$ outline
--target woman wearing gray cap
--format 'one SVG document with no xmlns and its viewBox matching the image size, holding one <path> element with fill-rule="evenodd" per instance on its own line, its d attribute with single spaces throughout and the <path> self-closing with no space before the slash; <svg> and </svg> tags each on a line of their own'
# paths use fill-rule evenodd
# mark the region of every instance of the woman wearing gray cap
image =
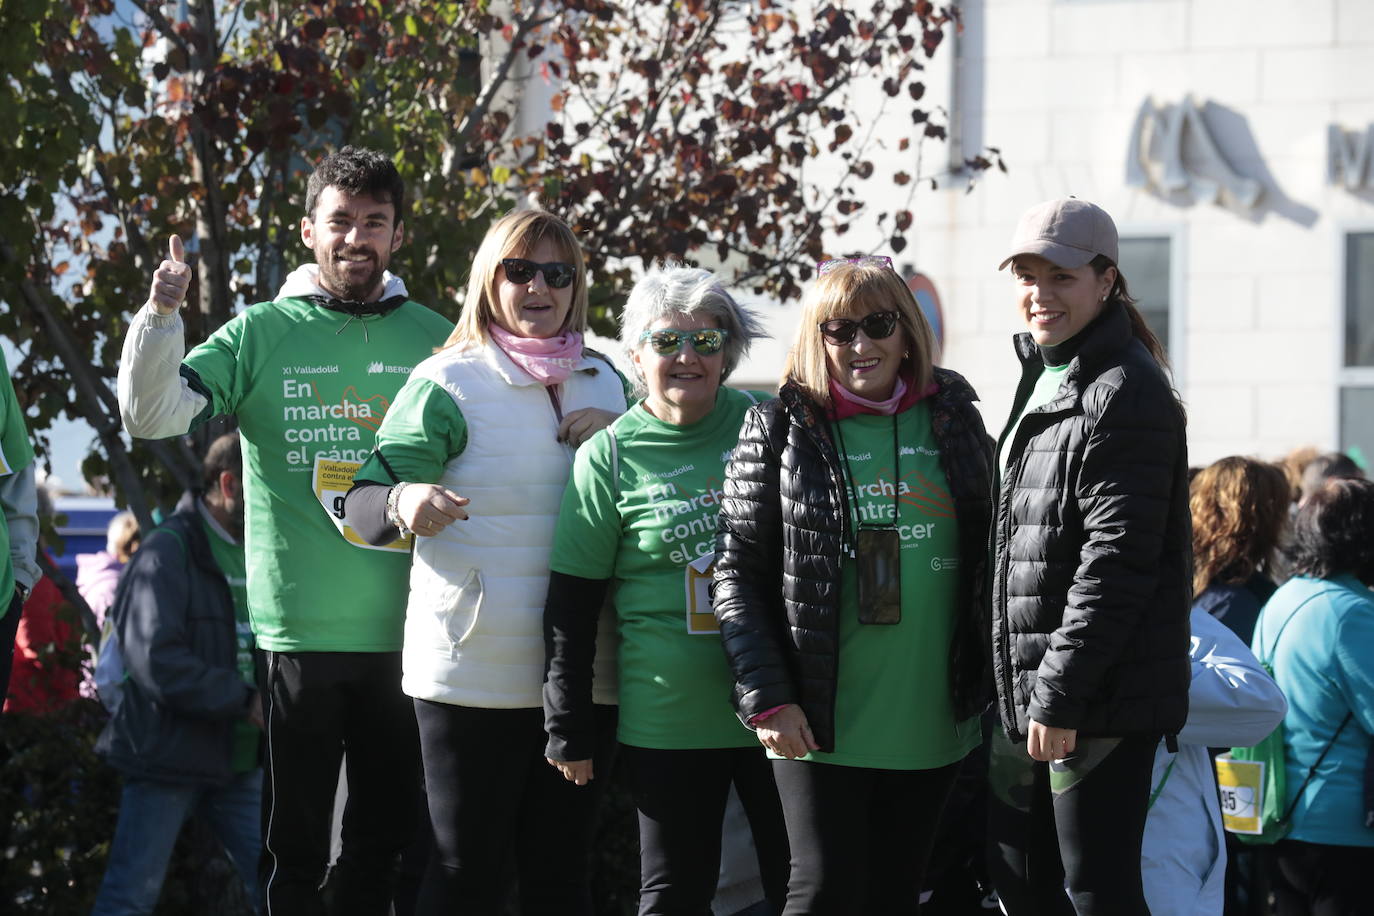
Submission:
<svg viewBox="0 0 1374 916">
<path fill-rule="evenodd" d="M 1170 383 L 1162 347 L 1134 307 L 1117 263 L 1117 232 L 1109 214 L 1089 202 L 1070 198 L 1042 203 L 1023 214 L 1001 268 L 1012 267 L 1018 308 L 1028 330 L 1015 339 L 1023 369 L 1010 417 L 998 445 L 1000 483 L 994 537 L 992 654 L 1005 739 L 994 742 L 990 839 L 995 885 L 1008 915 L 1149 914 L 1141 884 L 1140 858 L 1156 745 L 1165 738 L 1171 751 L 1186 718 L 1189 683 L 1190 530 L 1184 412 Z"/>
</svg>

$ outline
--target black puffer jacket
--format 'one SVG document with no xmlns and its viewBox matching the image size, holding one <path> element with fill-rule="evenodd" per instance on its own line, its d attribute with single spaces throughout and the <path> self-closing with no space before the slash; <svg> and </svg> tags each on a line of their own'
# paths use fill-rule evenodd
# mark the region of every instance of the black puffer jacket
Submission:
<svg viewBox="0 0 1374 916">
<path fill-rule="evenodd" d="M 744 423 L 739 444 L 727 468 L 718 528 L 714 608 L 734 677 L 734 704 L 742 721 L 782 704 L 799 703 L 822 750 L 833 751 L 842 559 L 851 540 L 847 492 L 824 411 L 790 382 L 776 399 L 751 408 Z M 936 368 L 939 391 L 931 397 L 932 425 L 956 507 L 960 547 L 960 611 L 950 646 L 952 693 L 956 716 L 963 718 L 982 712 L 992 697 L 985 632 L 988 624 L 986 549 L 990 520 L 991 456 L 989 439 L 975 406 L 976 394 L 958 373 Z"/>
<path fill-rule="evenodd" d="M 1184 414 L 1164 373 L 1133 333 L 1125 308 L 1113 304 L 1084 331 L 1055 398 L 1024 416 L 1008 449 L 997 512 L 993 590 L 993 654 L 1000 713 L 1009 738 L 1024 740 L 1029 717 L 1048 726 L 1076 729 L 1088 737 L 1175 733 L 1185 724 L 1190 677 L 1189 636 L 1191 541 Z M 1027 333 L 1015 339 L 1024 370 L 1010 416 L 1015 421 L 1043 368 L 1042 354 Z"/>
</svg>

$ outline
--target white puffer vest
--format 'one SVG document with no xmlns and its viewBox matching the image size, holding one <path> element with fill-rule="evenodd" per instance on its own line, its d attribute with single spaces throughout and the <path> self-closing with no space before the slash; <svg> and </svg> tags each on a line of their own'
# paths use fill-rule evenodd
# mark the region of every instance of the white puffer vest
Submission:
<svg viewBox="0 0 1374 916">
<path fill-rule="evenodd" d="M 556 440 L 558 420 L 548 389 L 517 367 L 494 343 L 460 352 L 444 350 L 416 366 L 413 375 L 433 381 L 453 397 L 467 424 L 466 449 L 446 465 L 440 484 L 469 499 L 467 520 L 453 523 L 437 536 L 416 539 L 403 651 L 403 690 L 412 697 L 484 709 L 541 707 L 544 670 L 543 615 L 554 531 L 575 450 Z M 563 414 L 588 406 L 623 412 L 627 406 L 621 380 L 604 358 L 585 355 L 559 393 Z M 616 704 L 614 620 L 604 612 L 599 626 L 593 697 L 596 703 Z"/>
</svg>

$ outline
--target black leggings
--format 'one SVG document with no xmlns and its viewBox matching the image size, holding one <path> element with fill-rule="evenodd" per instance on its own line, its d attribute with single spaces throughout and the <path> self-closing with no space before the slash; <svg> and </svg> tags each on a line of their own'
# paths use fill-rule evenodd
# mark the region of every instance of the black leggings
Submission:
<svg viewBox="0 0 1374 916">
<path fill-rule="evenodd" d="M 774 773 L 784 809 L 793 862 L 785 916 L 856 916 L 860 914 L 917 914 L 927 864 L 944 805 L 959 771 L 959 762 L 931 770 L 885 770 L 789 760 L 773 760 Z"/>
<path fill-rule="evenodd" d="M 1295 840 L 1282 840 L 1273 847 L 1277 868 L 1273 877 L 1277 916 L 1356 916 L 1371 912 L 1370 876 L 1374 869 L 1374 847 L 1341 846 L 1311 843 Z"/>
<path fill-rule="evenodd" d="M 1117 739 L 1078 738 L 1076 752 L 1061 762 L 1038 762 L 1029 757 L 1023 745 L 1014 746 L 999 732 L 994 738 L 989 811 L 989 863 L 997 893 L 1008 916 L 1150 916 L 1141 879 L 1141 849 L 1158 736 Z"/>
<path fill-rule="evenodd" d="M 415 912 L 436 916 L 460 912 L 466 916 L 502 916 L 508 891 L 507 868 L 512 852 L 523 915 L 591 916 L 589 868 L 596 803 L 611 774 L 617 707 L 597 706 L 597 749 L 593 758 L 595 777 L 586 787 L 568 781 L 544 759 L 545 734 L 543 708 L 515 709 L 472 708 L 417 699 L 415 705 L 435 847 Z"/>
<path fill-rule="evenodd" d="M 709 916 L 719 877 L 723 820 L 730 784 L 735 787 L 751 827 L 765 894 L 776 914 L 786 899 L 789 853 L 781 806 L 771 768 L 762 747 L 682 750 L 651 749 L 622 745 L 620 754 L 628 776 L 638 814 L 641 872 L 639 916 Z"/>
</svg>

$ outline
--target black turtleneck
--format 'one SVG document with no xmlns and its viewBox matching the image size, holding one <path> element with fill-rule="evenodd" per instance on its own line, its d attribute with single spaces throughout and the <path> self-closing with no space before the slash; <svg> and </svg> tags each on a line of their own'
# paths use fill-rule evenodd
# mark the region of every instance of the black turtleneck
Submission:
<svg viewBox="0 0 1374 916">
<path fill-rule="evenodd" d="M 1091 335 L 1092 330 L 1096 328 L 1113 309 L 1114 302 L 1107 302 L 1097 316 L 1070 338 L 1053 345 L 1037 345 L 1045 366 L 1056 367 L 1066 365 L 1077 355 L 1082 345 Z"/>
</svg>

